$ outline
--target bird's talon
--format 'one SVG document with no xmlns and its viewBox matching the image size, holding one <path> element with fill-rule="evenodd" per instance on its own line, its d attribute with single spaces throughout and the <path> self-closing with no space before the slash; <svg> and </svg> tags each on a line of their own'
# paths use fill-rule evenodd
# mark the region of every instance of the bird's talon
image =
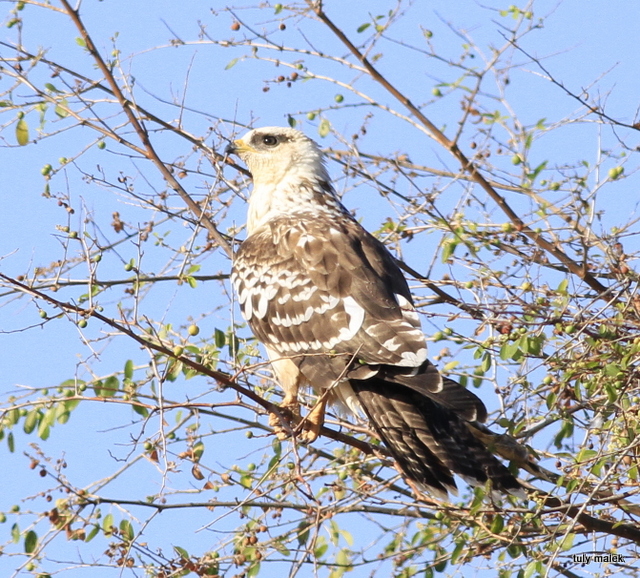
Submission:
<svg viewBox="0 0 640 578">
<path fill-rule="evenodd" d="M 314 442 L 319 436 L 323 423 L 324 403 L 320 403 L 321 407 L 314 408 L 304 419 L 300 419 L 300 413 L 299 404 L 295 403 L 288 403 L 285 401 L 279 407 L 278 413 L 274 412 L 269 412 L 269 426 L 273 429 L 276 436 L 279 440 L 284 440 L 292 436 L 296 437 L 299 443 L 306 444 Z"/>
<path fill-rule="evenodd" d="M 306 445 L 314 442 L 319 436 L 319 428 L 314 427 L 315 424 L 309 424 L 304 420 L 296 427 L 295 432 L 297 440 L 301 443 Z M 308 425 L 312 425 L 309 429 Z"/>
<path fill-rule="evenodd" d="M 283 441 L 291 436 L 293 432 L 292 424 L 293 420 L 293 413 L 289 408 L 281 407 L 279 409 L 279 413 L 271 412 L 270 411 L 268 420 L 269 426 L 273 429 L 276 436 L 279 440 Z"/>
</svg>

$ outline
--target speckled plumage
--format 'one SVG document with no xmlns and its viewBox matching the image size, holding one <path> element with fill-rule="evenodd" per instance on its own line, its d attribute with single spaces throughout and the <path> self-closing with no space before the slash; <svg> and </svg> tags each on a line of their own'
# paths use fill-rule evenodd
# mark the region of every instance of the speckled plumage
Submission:
<svg viewBox="0 0 640 578">
<path fill-rule="evenodd" d="M 330 401 L 339 401 L 354 411 L 363 410 L 406 476 L 424 489 L 442 497 L 455 488 L 452 471 L 477 484 L 491 479 L 495 488 L 510 491 L 520 487 L 511 474 L 470 432 L 464 421 L 485 420 L 486 408 L 476 396 L 451 380 L 444 380 L 427 358 L 426 340 L 405 279 L 388 250 L 356 222 L 335 196 L 318 146 L 300 132 L 289 128 L 270 127 L 253 130 L 229 147 L 247 163 L 254 181 L 248 212 L 248 235 L 235 256 L 232 280 L 242 312 L 257 338 L 265 344 L 277 378 L 286 393 L 285 402 L 295 412 L 299 387 L 309 383 L 319 395 L 330 389 Z"/>
</svg>

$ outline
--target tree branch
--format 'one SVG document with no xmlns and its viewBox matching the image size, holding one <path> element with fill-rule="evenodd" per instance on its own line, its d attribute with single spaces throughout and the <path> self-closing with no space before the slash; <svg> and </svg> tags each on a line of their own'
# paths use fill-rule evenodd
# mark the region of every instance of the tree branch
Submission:
<svg viewBox="0 0 640 578">
<path fill-rule="evenodd" d="M 564 264 L 571 273 L 577 276 L 593 289 L 601 299 L 610 300 L 609 289 L 603 285 L 584 267 L 575 262 L 558 247 L 544 238 L 541 234 L 531 229 L 517 214 L 507 202 L 485 178 L 472 161 L 467 158 L 454 141 L 449 140 L 443 132 L 434 124 L 401 92 L 382 75 L 349 39 L 342 30 L 337 27 L 324 11 L 322 2 L 317 0 L 307 0 L 308 4 L 317 16 L 363 65 L 371 77 L 382 86 L 407 109 L 422 125 L 431 137 L 454 156 L 460 164 L 462 171 L 468 173 L 471 179 L 482 187 L 482 188 L 514 224 L 519 231 L 531 239 L 534 243 Z"/>
<path fill-rule="evenodd" d="M 297 416 L 283 416 L 279 406 L 263 398 L 251 390 L 239 384 L 233 377 L 226 373 L 214 370 L 183 355 L 178 356 L 169 348 L 140 335 L 128 327 L 105 316 L 94 309 L 87 309 L 65 302 L 60 301 L 46 294 L 0 272 L 0 277 L 23 293 L 45 301 L 61 310 L 95 318 L 132 339 L 146 348 L 158 352 L 175 359 L 201 374 L 212 378 L 225 387 L 231 388 L 238 393 L 250 399 L 269 413 L 276 414 L 283 421 L 289 420 L 294 422 L 294 426 L 300 424 L 304 419 Z M 320 431 L 321 435 L 349 445 L 358 449 L 368 455 L 376 454 L 377 450 L 367 443 L 350 436 L 323 426 Z"/>
<path fill-rule="evenodd" d="M 60 0 L 65 10 L 78 30 L 85 44 L 86 48 L 109 85 L 112 93 L 119 103 L 146 151 L 147 156 L 155 165 L 171 188 L 178 194 L 192 212 L 207 230 L 211 237 L 226 253 L 231 259 L 233 255 L 233 250 L 231 246 L 207 216 L 203 208 L 191 198 L 158 155 L 149 138 L 148 132 L 139 118 L 135 115 L 135 109 L 124 95 L 108 66 L 107 66 L 80 18 L 79 12 L 72 8 L 67 0 Z"/>
</svg>

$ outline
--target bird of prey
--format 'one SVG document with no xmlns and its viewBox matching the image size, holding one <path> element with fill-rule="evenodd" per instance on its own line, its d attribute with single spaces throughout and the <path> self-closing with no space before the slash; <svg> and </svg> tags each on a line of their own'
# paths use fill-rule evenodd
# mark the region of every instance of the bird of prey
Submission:
<svg viewBox="0 0 640 578">
<path fill-rule="evenodd" d="M 478 397 L 454 381 L 443 377 L 428 359 L 426 342 L 407 282 L 387 248 L 360 225 L 337 198 L 317 143 L 295 129 L 279 127 L 253 129 L 227 147 L 227 154 L 235 153 L 247 164 L 254 180 L 248 209 L 247 236 L 235 255 L 231 277 L 244 318 L 266 349 L 276 377 L 285 394 L 282 406 L 299 416 L 298 389 L 309 384 L 321 398 L 305 420 L 304 440 L 313 441 L 321 430 L 326 403 L 336 403 L 354 412 L 364 413 L 412 486 L 443 499 L 456 489 L 453 473 L 476 485 L 491 481 L 493 490 L 517 493 L 521 484 L 471 431 L 472 424 L 486 420 L 486 408 Z"/>
</svg>

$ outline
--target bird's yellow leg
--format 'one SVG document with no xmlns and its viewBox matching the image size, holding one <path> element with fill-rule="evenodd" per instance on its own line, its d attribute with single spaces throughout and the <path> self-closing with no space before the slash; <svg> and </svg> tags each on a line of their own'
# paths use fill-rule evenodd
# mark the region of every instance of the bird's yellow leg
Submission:
<svg viewBox="0 0 640 578">
<path fill-rule="evenodd" d="M 327 402 L 327 396 L 323 395 L 308 415 L 303 420 L 300 425 L 303 428 L 300 434 L 301 441 L 305 443 L 312 443 L 317 439 L 324 423 L 324 419 Z"/>
<path fill-rule="evenodd" d="M 300 421 L 300 411 L 299 402 L 296 395 L 291 394 L 286 394 L 282 402 L 279 406 L 280 412 L 278 413 L 273 412 L 269 413 L 269 424 L 273 429 L 278 439 L 283 440 L 291 436 L 292 433 L 298 434 L 299 440 L 303 443 L 311 443 L 317 439 L 324 423 L 324 417 L 327 404 L 326 396 L 322 397 L 307 416 Z M 289 421 L 299 422 L 293 431 Z"/>
<path fill-rule="evenodd" d="M 279 407 L 281 411 L 279 414 L 274 412 L 269 412 L 269 424 L 273 429 L 278 439 L 283 440 L 289 437 L 292 433 L 292 429 L 288 422 L 292 420 L 296 422 L 300 415 L 299 401 L 295 393 L 288 391 Z"/>
</svg>

